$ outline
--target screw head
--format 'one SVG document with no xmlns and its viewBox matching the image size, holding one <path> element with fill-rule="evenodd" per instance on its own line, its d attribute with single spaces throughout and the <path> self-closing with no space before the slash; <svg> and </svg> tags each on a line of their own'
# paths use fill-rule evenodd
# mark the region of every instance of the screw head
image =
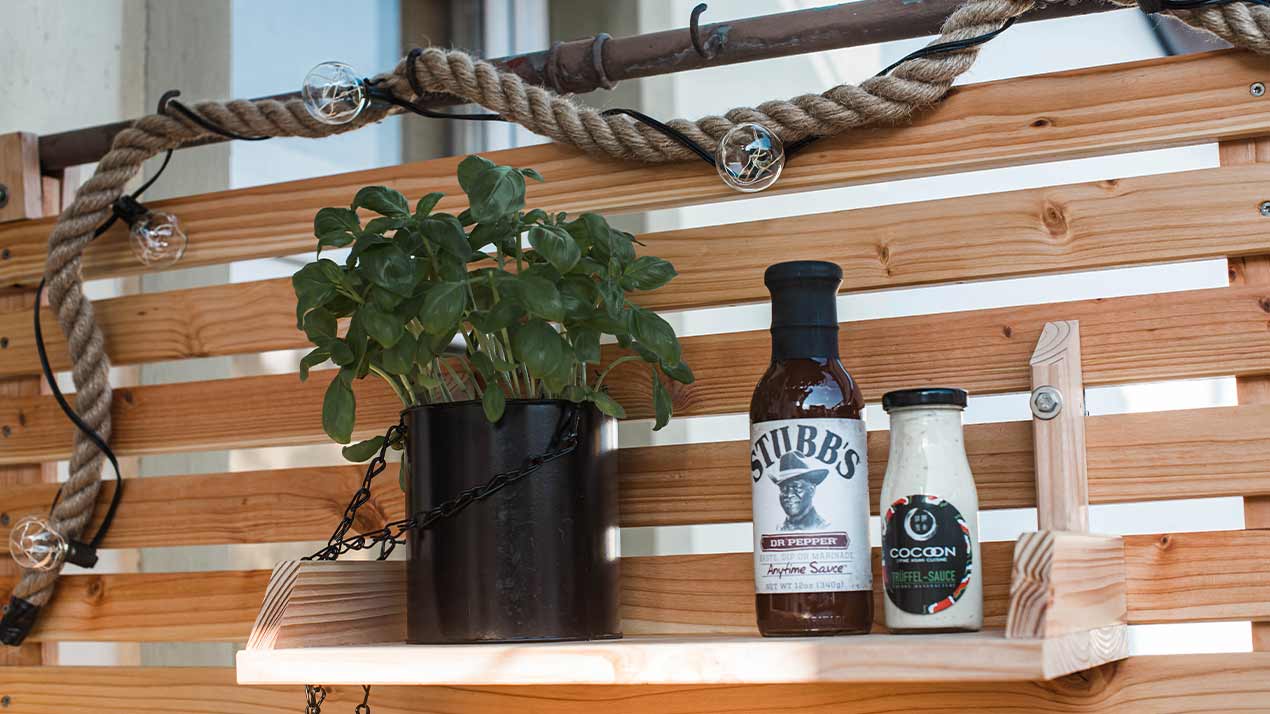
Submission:
<svg viewBox="0 0 1270 714">
<path fill-rule="evenodd" d="M 10 436 L 12 432 L 12 428 L 8 425 L 0 426 L 0 435 L 6 438 Z"/>
<path fill-rule="evenodd" d="M 0 184 L 0 208 L 3 208 L 7 204 L 9 196 L 7 186 Z"/>
<path fill-rule="evenodd" d="M 1260 82 L 1251 83 L 1249 90 L 1251 95 L 1255 97 L 1260 97 L 1264 95 L 1266 91 L 1266 87 L 1264 83 Z"/>
<path fill-rule="evenodd" d="M 6 349 L 9 345 L 9 337 L 0 337 L 0 349 Z"/>
<path fill-rule="evenodd" d="M 8 526 L 11 520 L 8 513 L 0 513 L 0 526 Z"/>
<path fill-rule="evenodd" d="M 8 260 L 11 256 L 11 252 L 9 248 L 0 249 L 0 260 Z"/>
<path fill-rule="evenodd" d="M 1260 215 L 1270 217 L 1270 201 L 1264 201 L 1259 204 L 1258 210 L 1259 210 Z"/>
<path fill-rule="evenodd" d="M 9 707 L 11 703 L 11 699 L 9 695 L 0 696 L 0 707 L 5 707 L 5 708 Z"/>
<path fill-rule="evenodd" d="M 1061 411 L 1063 406 L 1061 393 L 1057 388 L 1046 385 L 1037 388 L 1033 391 L 1030 402 L 1031 409 L 1035 417 L 1044 420 L 1054 419 Z"/>
</svg>

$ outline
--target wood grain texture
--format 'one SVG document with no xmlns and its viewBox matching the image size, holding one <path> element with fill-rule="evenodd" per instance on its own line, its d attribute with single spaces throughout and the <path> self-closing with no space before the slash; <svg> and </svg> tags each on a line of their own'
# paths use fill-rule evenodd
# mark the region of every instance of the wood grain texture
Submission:
<svg viewBox="0 0 1270 714">
<path fill-rule="evenodd" d="M 1264 78 L 1270 62 L 1247 52 L 1228 51 L 1076 70 L 956 87 L 941 104 L 905 127 L 856 131 L 818 142 L 785 169 L 780 182 L 768 192 L 791 192 L 894 179 L 1240 138 L 1270 131 L 1270 104 L 1249 95 L 1247 86 Z M 312 251 L 311 222 L 320 207 L 346 205 L 357 188 L 369 184 L 389 185 L 415 198 L 433 190 L 458 195 L 454 172 L 459 156 L 406 165 L 158 202 L 154 205 L 179 215 L 192 240 L 181 267 Z M 536 167 L 549 181 L 529 187 L 529 204 L 550 211 L 598 210 L 613 213 L 740 198 L 694 161 L 663 167 L 596 159 L 556 144 L 490 153 L 490 158 L 507 164 Z M 0 247 L 9 248 L 13 258 L 0 266 L 0 285 L 31 284 L 41 273 L 50 220 L 0 227 Z M 106 235 L 88 251 L 84 269 L 89 278 L 140 272 L 119 229 Z M 441 203 L 441 210 L 454 210 L 461 204 L 453 197 Z"/>
<path fill-rule="evenodd" d="M 977 394 L 1030 390 L 1029 357 L 1044 324 L 1053 319 L 1079 319 L 1081 324 L 1085 384 L 1092 385 L 1156 379 L 1270 373 L 1270 332 L 1265 329 L 1270 300 L 1267 287 L 1218 289 L 843 323 L 841 341 L 846 362 L 872 402 L 887 390 L 936 383 L 956 384 Z M 302 385 L 293 374 L 119 389 L 115 394 L 112 445 L 122 455 L 223 448 L 324 442 L 320 405 L 331 371 L 318 371 Z M 754 386 L 769 362 L 770 335 L 761 331 L 684 338 L 684 355 L 698 377 L 694 384 L 672 386 L 678 416 L 746 412 Z M 31 397 L 0 403 L 0 425 L 10 425 L 12 437 L 0 440 L 0 463 L 67 458 L 72 430 L 50 397 Z M 400 404 L 380 380 L 358 382 L 358 436 L 371 436 L 397 420 Z M 607 383 L 632 418 L 652 416 L 647 369 L 628 363 L 615 369 Z"/>
<path fill-rule="evenodd" d="M 673 261 L 680 274 L 667 288 L 634 297 L 637 303 L 659 309 L 697 307 L 766 300 L 761 271 L 773 261 L 803 258 L 830 260 L 844 267 L 846 292 L 927 283 L 1232 255 L 1270 248 L 1258 210 L 1259 187 L 1270 181 L 1270 166 L 1214 169 L 917 203 L 643 235 L 644 251 Z M 306 337 L 293 327 L 294 295 L 288 278 L 121 297 L 95 303 L 95 312 L 106 338 L 113 365 L 309 347 Z M 30 315 L 24 312 L 0 313 L 0 333 L 10 344 L 0 361 L 0 375 L 35 373 L 38 367 Z M 55 369 L 70 368 L 64 339 L 52 314 L 45 314 L 45 334 Z"/>
<path fill-rule="evenodd" d="M 404 641 L 406 624 L 406 569 L 404 561 L 293 561 L 280 562 L 272 571 L 260 609 L 247 643 L 247 649 L 266 650 L 299 647 L 322 647 Z"/>
<path fill-rule="evenodd" d="M 39 163 L 38 138 L 36 134 L 25 132 L 0 133 L 0 185 L 4 186 L 7 193 L 7 201 L 0 209 L 0 223 L 41 218 L 44 214 L 43 185 Z"/>
<path fill-rule="evenodd" d="M 1013 553 L 1010 598 L 1005 635 L 1009 638 L 1046 638 L 1096 629 L 1113 624 L 1123 624 L 1126 612 L 1125 555 L 1123 538 L 1118 537 L 1054 531 L 1024 533 L 1016 543 Z"/>
<path fill-rule="evenodd" d="M 1219 155 L 1222 166 L 1256 166 L 1270 163 L 1270 137 L 1262 137 L 1240 141 L 1223 142 L 1219 144 Z M 1251 285 L 1270 287 L 1270 255 L 1236 257 L 1229 259 L 1229 269 L 1232 285 Z M 1240 404 L 1270 404 L 1270 375 L 1237 378 L 1237 395 Z M 1245 528 L 1270 528 L 1270 497 L 1254 497 L 1245 500 Z M 1252 629 L 1253 648 L 1257 651 L 1270 651 L 1270 624 L 1254 623 Z"/>
<path fill-rule="evenodd" d="M 1034 406 L 1037 390 L 1048 388 L 1057 389 L 1059 412 L 1048 419 L 1037 416 L 1033 418 L 1034 455 L 1038 510 L 1038 525 L 1043 530 L 1088 532 L 1088 488 L 1084 386 L 1082 377 L 1080 328 L 1077 320 L 1063 320 L 1046 323 L 1030 361 Z"/>
<path fill-rule="evenodd" d="M 1199 712 L 1263 712 L 1270 693 L 1270 680 L 1263 676 L 1270 665 L 1270 654 L 1238 654 L 1138 657 L 1049 682 L 909 684 L 897 689 L 893 684 L 832 684 L 685 686 L 606 686 L 602 685 L 470 687 L 373 687 L 370 702 L 374 714 L 503 714 L 507 712 L 575 714 L 754 714 L 779 710 L 826 714 L 907 714 L 914 711 L 979 712 L 986 714 L 1090 714 L 1195 714 Z M 0 689 L 10 695 L 13 714 L 98 714 L 103 711 L 144 711 L 151 714 L 291 714 L 303 706 L 303 693 L 293 686 L 236 687 L 233 668 L 159 667 L 0 668 Z M 323 711 L 347 712 L 363 700 L 361 686 L 334 686 Z"/>
<path fill-rule="evenodd" d="M 321 540 L 326 537 L 360 483 L 365 469 L 360 464 L 138 479 L 131 482 L 105 544 L 113 548 Z M 1270 495 L 1270 474 L 1262 465 L 1270 460 L 1270 441 L 1264 438 L 1264 424 L 1270 423 L 1270 405 L 1088 417 L 1087 426 L 1091 503 L 1117 503 L 1205 497 Z M 623 449 L 619 451 L 621 525 L 644 526 L 745 522 L 752 516 L 749 481 L 737 477 L 748 469 L 748 441 L 737 441 Z M 966 425 L 967 450 L 983 510 L 1035 506 L 1030 422 Z M 403 498 L 391 471 L 375 483 L 370 500 L 360 509 L 355 530 L 372 530 L 404 515 Z M 56 493 L 56 484 L 26 483 L 0 489 L 0 511 L 13 521 L 25 514 L 44 511 Z M 869 433 L 870 503 L 876 507 L 888 456 L 889 432 Z M 114 486 L 107 481 L 99 498 L 106 503 Z M 0 525 L 0 542 L 7 536 L 7 528 Z M 98 513 L 90 530 L 95 530 L 103 513 Z"/>
<path fill-rule="evenodd" d="M 59 581 L 59 591 L 32 635 L 33 641 L 217 641 L 246 642 L 260 609 L 270 574 L 269 570 L 184 573 L 97 575 L 67 575 Z M 1125 536 L 1129 624 L 1231 620 L 1270 620 L 1270 604 L 1264 596 L 1270 585 L 1270 575 L 1251 554 L 1270 553 L 1270 530 Z M 624 558 L 622 564 L 622 618 L 627 635 L 705 633 L 751 634 L 755 632 L 752 560 L 750 553 Z M 984 543 L 985 627 L 1000 628 L 1006 626 L 1013 542 Z M 878 553 L 874 551 L 875 584 L 880 588 Z M 875 589 L 876 612 L 880 613 L 880 589 Z M 0 580 L 0 596 L 12 582 Z"/>
<path fill-rule="evenodd" d="M 1031 681 L 1052 678 L 1122 658 L 1128 652 L 1123 625 L 1110 632 L 1073 633 L 1054 640 L 1006 639 L 999 631 L 907 636 L 873 634 L 848 638 L 672 637 L 629 637 L 612 641 L 457 645 L 389 645 L 241 650 L 237 655 L 237 681 L 243 685 L 311 683 L 316 674 L 336 685 L 542 685 L 753 684 L 762 683 Z"/>
</svg>

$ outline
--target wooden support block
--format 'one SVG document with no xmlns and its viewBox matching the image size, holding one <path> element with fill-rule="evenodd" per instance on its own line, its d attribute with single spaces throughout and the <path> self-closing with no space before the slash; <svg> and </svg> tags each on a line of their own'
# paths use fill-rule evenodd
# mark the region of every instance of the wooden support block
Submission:
<svg viewBox="0 0 1270 714">
<path fill-rule="evenodd" d="M 1049 638 L 1125 623 L 1127 614 L 1125 546 L 1121 537 L 1052 531 L 1041 531 L 1023 535 L 1016 544 L 1014 551 L 1006 634 L 1007 638 Z"/>
<path fill-rule="evenodd" d="M 42 180 L 39 169 L 38 136 L 32 133 L 16 132 L 0 135 L 0 191 L 3 195 L 0 199 L 0 222 L 39 218 L 44 215 Z"/>
<path fill-rule="evenodd" d="M 248 649 L 266 649 L 404 642 L 406 633 L 405 616 L 405 563 L 401 561 L 284 561 L 276 566 L 271 576 L 260 611 L 247 644 Z"/>
<path fill-rule="evenodd" d="M 1033 423 L 1039 529 L 1082 532 L 1088 530 L 1088 485 L 1085 438 L 1085 406 L 1082 374 L 1079 323 L 1075 321 L 1056 321 L 1045 324 L 1031 359 Z"/>
</svg>

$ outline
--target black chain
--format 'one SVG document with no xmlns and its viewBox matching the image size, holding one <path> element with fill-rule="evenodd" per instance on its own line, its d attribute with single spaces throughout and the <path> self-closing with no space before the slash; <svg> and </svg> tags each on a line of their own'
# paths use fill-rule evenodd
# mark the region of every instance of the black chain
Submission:
<svg viewBox="0 0 1270 714">
<path fill-rule="evenodd" d="M 520 468 L 496 474 L 483 485 L 471 488 L 438 505 L 404 519 L 391 522 L 375 530 L 347 536 L 355 521 L 358 510 L 370 500 L 372 481 L 387 468 L 387 450 L 406 438 L 406 426 L 401 422 L 387 429 L 378 453 L 369 463 L 361 485 L 346 507 L 341 521 L 328 540 L 328 545 L 304 560 L 335 560 L 345 553 L 379 546 L 378 561 L 388 558 L 397 545 L 404 544 L 406 536 L 411 530 L 427 530 L 440 520 L 455 516 L 474 503 L 484 500 L 506 487 L 532 474 L 545 465 L 573 453 L 578 445 L 582 410 L 575 405 L 560 424 L 552 441 L 553 446 L 543 453 L 525 458 Z M 319 685 L 306 685 L 306 714 L 319 714 L 327 692 Z M 370 687 L 363 684 L 365 692 L 363 702 L 355 708 L 356 714 L 371 714 L 368 702 Z"/>
</svg>

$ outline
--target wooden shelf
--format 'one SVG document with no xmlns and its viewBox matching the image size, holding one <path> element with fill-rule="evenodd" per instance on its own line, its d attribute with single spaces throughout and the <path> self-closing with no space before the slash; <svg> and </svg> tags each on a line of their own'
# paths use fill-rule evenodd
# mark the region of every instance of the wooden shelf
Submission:
<svg viewBox="0 0 1270 714">
<path fill-rule="evenodd" d="M 854 637 L 778 638 L 710 636 L 700 637 L 631 637 L 619 641 L 464 645 L 391 645 L 324 647 L 240 651 L 237 656 L 238 684 L 267 684 L 498 685 L 553 684 L 698 684 L 922 681 L 926 682 L 1047 680 L 1127 656 L 1126 626 L 1115 626 L 1044 639 L 1006 639 L 1001 631 L 928 635 L 874 634 Z"/>
</svg>

